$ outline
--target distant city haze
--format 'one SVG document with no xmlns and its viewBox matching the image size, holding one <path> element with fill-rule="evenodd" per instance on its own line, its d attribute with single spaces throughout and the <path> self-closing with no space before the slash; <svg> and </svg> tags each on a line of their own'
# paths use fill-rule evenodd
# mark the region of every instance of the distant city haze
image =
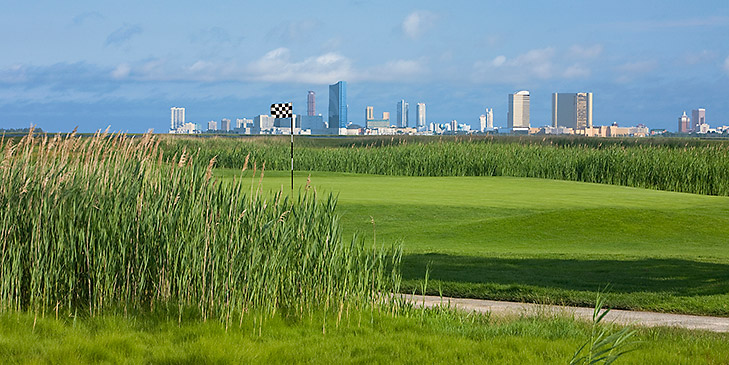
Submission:
<svg viewBox="0 0 729 365">
<path fill-rule="evenodd" d="M 238 121 L 267 113 L 271 103 L 293 101 L 294 111 L 312 125 L 328 122 L 330 115 L 337 116 L 337 123 L 367 125 L 366 107 L 373 107 L 372 124 L 402 123 L 406 117 L 409 128 L 423 128 L 422 114 L 426 123 L 465 125 L 481 130 L 481 114 L 489 125 L 487 109 L 492 111 L 494 127 L 507 128 L 509 121 L 509 94 L 529 90 L 529 126 L 555 126 L 552 104 L 557 93 L 559 105 L 567 105 L 575 100 L 562 99 L 562 95 L 584 93 L 584 105 L 593 94 L 592 123 L 597 126 L 639 126 L 678 131 L 684 110 L 688 119 L 684 127 L 699 131 L 729 124 L 729 2 L 724 0 L 679 2 L 614 1 L 610 2 L 555 1 L 518 4 L 507 2 L 449 2 L 313 1 L 184 3 L 180 2 L 97 2 L 81 0 L 70 4 L 50 1 L 16 2 L 0 11 L 0 32 L 3 36 L 0 58 L 0 128 L 22 128 L 34 124 L 46 131 L 70 131 L 76 126 L 84 133 L 107 128 L 137 133 L 152 129 L 160 133 L 189 122 L 205 127 L 212 120 L 218 128 L 235 129 Z M 335 113 L 329 109 L 330 87 L 341 80 L 347 105 L 338 105 Z M 557 126 L 587 123 L 586 114 L 572 118 L 572 112 L 558 106 Z M 185 107 L 184 120 L 171 119 L 171 107 Z M 405 101 L 410 112 L 398 120 L 398 101 Z"/>
</svg>

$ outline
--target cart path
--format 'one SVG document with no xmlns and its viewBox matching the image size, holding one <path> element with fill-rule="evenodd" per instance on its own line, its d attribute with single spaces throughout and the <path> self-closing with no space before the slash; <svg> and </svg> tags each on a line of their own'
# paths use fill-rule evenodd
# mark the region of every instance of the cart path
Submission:
<svg viewBox="0 0 729 365">
<path fill-rule="evenodd" d="M 555 314 L 571 316 L 588 321 L 592 320 L 594 308 L 576 307 L 487 300 L 416 295 L 417 296 L 407 295 L 407 299 L 414 302 L 416 306 L 435 307 L 441 305 L 450 307 L 469 312 L 491 313 L 495 315 L 522 315 Z M 729 318 L 637 311 L 611 309 L 602 321 L 625 325 L 648 327 L 674 327 L 687 329 L 729 333 Z"/>
</svg>

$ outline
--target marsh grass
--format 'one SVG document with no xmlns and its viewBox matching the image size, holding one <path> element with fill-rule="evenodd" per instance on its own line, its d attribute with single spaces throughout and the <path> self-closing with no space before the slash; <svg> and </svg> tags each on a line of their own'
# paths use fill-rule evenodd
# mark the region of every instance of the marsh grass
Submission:
<svg viewBox="0 0 729 365">
<path fill-rule="evenodd" d="M 729 144 L 722 141 L 703 141 L 692 139 L 651 139 L 531 138 L 495 137 L 370 138 L 300 138 L 296 144 L 295 165 L 299 171 L 323 171 L 412 176 L 507 176 L 543 178 L 608 184 L 710 195 L 729 195 Z M 239 138 L 196 138 L 167 136 L 163 139 L 168 155 L 179 154 L 183 149 L 198 150 L 207 160 L 217 155 L 219 167 L 240 168 L 246 156 L 259 163 L 265 162 L 272 170 L 288 170 L 290 166 L 290 147 L 285 140 L 273 137 Z"/>
<path fill-rule="evenodd" d="M 159 140 L 149 133 L 139 138 L 105 132 L 83 139 L 75 135 L 35 136 L 32 131 L 21 139 L 3 139 L 0 148 L 0 311 L 28 311 L 40 316 L 65 314 L 97 316 L 105 312 L 162 312 L 182 318 L 190 310 L 202 319 L 215 318 L 227 324 L 242 323 L 246 313 L 304 316 L 318 310 L 337 313 L 340 318 L 350 310 L 395 305 L 379 294 L 399 290 L 400 247 L 385 248 L 356 239 L 343 240 L 334 196 L 320 197 L 308 189 L 297 194 L 266 193 L 260 189 L 265 170 L 253 161 L 254 180 L 243 179 L 247 164 L 241 165 L 241 175 L 230 183 L 219 183 L 211 174 L 219 158 L 185 148 L 170 157 L 161 150 Z"/>
</svg>

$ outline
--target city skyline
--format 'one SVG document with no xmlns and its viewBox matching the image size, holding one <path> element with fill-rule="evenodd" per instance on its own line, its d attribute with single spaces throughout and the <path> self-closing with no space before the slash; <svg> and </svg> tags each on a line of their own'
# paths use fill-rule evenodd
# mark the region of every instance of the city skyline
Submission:
<svg viewBox="0 0 729 365">
<path fill-rule="evenodd" d="M 0 29 L 6 36 L 0 62 L 0 127 L 21 128 L 33 123 L 48 131 L 72 130 L 93 131 L 111 125 L 112 129 L 139 132 L 152 128 L 159 132 L 167 131 L 166 112 L 172 105 L 185 105 L 187 119 L 200 122 L 232 116 L 261 114 L 272 100 L 293 100 L 302 107 L 301 89 L 325 95 L 329 85 L 341 79 L 352 83 L 348 107 L 359 112 L 369 104 L 378 110 L 390 110 L 398 99 L 427 103 L 429 120 L 447 121 L 453 119 L 477 126 L 485 104 L 495 110 L 495 125 L 506 126 L 507 94 L 517 90 L 530 90 L 532 125 L 550 124 L 551 94 L 589 90 L 599 96 L 600 107 L 594 110 L 595 123 L 643 124 L 676 131 L 676 118 L 684 111 L 705 107 L 707 124 L 729 124 L 729 15 L 729 3 L 724 1 L 670 2 L 631 2 L 623 0 L 604 4 L 557 1 L 518 7 L 508 3 L 441 3 L 433 1 L 386 3 L 379 1 L 342 2 L 334 6 L 326 2 L 282 2 L 296 17 L 275 17 L 275 8 L 264 4 L 220 2 L 210 6 L 159 1 L 141 11 L 141 1 L 122 4 L 79 1 L 70 6 L 46 1 L 16 4 L 0 16 Z M 180 27 L 175 19 L 186 18 L 185 27 Z"/>
</svg>

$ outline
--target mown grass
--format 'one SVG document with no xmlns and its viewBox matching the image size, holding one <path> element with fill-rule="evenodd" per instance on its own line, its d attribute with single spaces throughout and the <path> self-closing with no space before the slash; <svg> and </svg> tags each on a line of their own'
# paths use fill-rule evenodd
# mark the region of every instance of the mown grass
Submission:
<svg viewBox="0 0 729 365">
<path fill-rule="evenodd" d="M 310 173 L 311 186 L 321 191 L 337 191 L 344 232 L 357 232 L 371 240 L 374 220 L 377 240 L 383 243 L 403 241 L 403 291 L 416 291 L 430 264 L 429 293 L 468 297 L 592 306 L 596 292 L 609 285 L 608 305 L 618 308 L 710 315 L 729 316 L 729 198 L 553 180 L 500 177 L 415 177 L 381 176 L 319 172 L 304 172 L 297 175 L 297 189 L 303 188 Z M 265 189 L 288 189 L 288 172 L 269 172 Z M 218 170 L 219 176 L 229 176 L 231 170 Z"/>
<path fill-rule="evenodd" d="M 544 313 L 512 318 L 499 318 L 434 310 L 423 313 L 419 310 L 408 310 L 395 317 L 381 312 L 351 312 L 336 325 L 328 327 L 326 333 L 322 333 L 322 323 L 337 321 L 332 314 L 328 320 L 318 317 L 296 319 L 277 316 L 268 319 L 263 327 L 253 321 L 254 316 L 247 317 L 241 324 L 226 329 L 220 321 L 185 321 L 180 325 L 174 318 L 152 315 L 140 317 L 103 316 L 92 318 L 58 320 L 17 313 L 0 315 L 0 356 L 7 362 L 33 363 L 37 362 L 186 363 L 428 363 L 476 362 L 517 364 L 532 363 L 566 363 L 591 330 L 587 323 Z M 620 364 L 668 363 L 675 364 L 716 364 L 729 362 L 729 335 L 672 329 L 639 329 L 635 338 L 638 342 L 633 351 L 620 358 Z"/>
</svg>

